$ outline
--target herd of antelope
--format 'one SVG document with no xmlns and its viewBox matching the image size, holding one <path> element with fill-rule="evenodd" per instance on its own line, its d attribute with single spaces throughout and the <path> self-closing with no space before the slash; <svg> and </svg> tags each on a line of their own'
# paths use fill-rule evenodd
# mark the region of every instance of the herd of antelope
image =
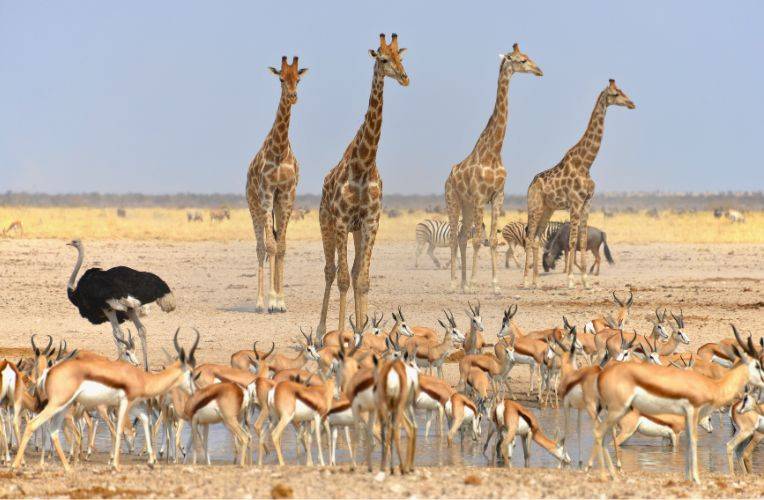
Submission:
<svg viewBox="0 0 764 500">
<path fill-rule="evenodd" d="M 116 361 L 84 349 L 71 349 L 62 338 L 56 347 L 51 336 L 43 346 L 35 335 L 31 340 L 33 356 L 0 361 L 0 459 L 10 463 L 16 469 L 34 458 L 25 452 L 31 439 L 44 463 L 49 441 L 67 472 L 71 462 L 89 459 L 99 422 L 105 423 L 112 438 L 111 465 L 118 469 L 123 446 L 134 453 L 137 429 L 145 435 L 143 450 L 150 466 L 163 459 L 210 463 L 208 433 L 210 424 L 223 423 L 235 442 L 235 462 L 243 466 L 274 451 L 279 464 L 283 466 L 282 436 L 292 426 L 307 465 L 313 465 L 313 437 L 318 464 L 336 465 L 337 440 L 342 435 L 353 469 L 361 437 L 367 466 L 371 471 L 373 451 L 381 449 L 381 469 L 394 472 L 395 454 L 401 474 L 414 469 L 419 420 L 424 416 L 424 436 L 427 440 L 437 418 L 437 435 L 451 447 L 456 439 L 480 442 L 491 463 L 498 461 L 510 466 L 516 437 L 520 437 L 527 467 L 533 441 L 563 465 L 572 463 L 565 444 L 570 434 L 570 410 L 577 410 L 578 465 L 583 467 L 581 421 L 585 412 L 593 423 L 594 443 L 586 467 L 591 468 L 596 460 L 614 476 L 620 464 L 620 446 L 635 433 L 667 439 L 675 447 L 678 433 L 687 433 L 687 476 L 698 483 L 697 427 L 712 431 L 710 417 L 715 410 L 729 413 L 735 431 L 726 448 L 731 473 L 736 460 L 743 471 L 751 471 L 751 452 L 764 436 L 764 406 L 758 402 L 758 390 L 764 386 L 763 358 L 764 340 L 755 343 L 732 326 L 733 337 L 703 346 L 695 352 L 677 352 L 678 346 L 690 344 L 683 315 L 656 309 L 651 331 L 643 336 L 627 327 L 634 295 L 624 300 L 612 293 L 618 311 L 574 326 L 563 316 L 561 325 L 538 331 L 525 331 L 516 319 L 518 305 L 507 307 L 494 343 L 487 343 L 479 304 L 468 303 L 468 327 L 461 329 L 454 314 L 444 309 L 438 330 L 408 324 L 400 306 L 391 315 L 391 327 L 380 312 L 360 321 L 350 316 L 351 331 L 331 331 L 319 339 L 301 327 L 288 355 L 257 347 L 232 353 L 229 364 L 196 363 L 195 352 L 201 336 L 196 329 L 189 350 L 181 346 L 180 329 L 174 333 L 174 354 L 165 350 L 166 364 L 161 370 L 146 372 L 138 365 L 133 338 L 114 337 L 121 348 Z M 542 408 L 549 405 L 563 408 L 564 422 L 559 440 L 543 430 L 534 412 L 517 401 L 509 383 L 515 366 L 529 366 L 528 394 Z M 458 382 L 454 387 L 444 379 L 443 368 L 448 360 L 458 362 Z M 612 435 L 616 465 L 604 445 Z M 402 446 L 401 427 L 406 431 L 406 447 Z M 69 450 L 62 445 L 62 432 Z"/>
</svg>

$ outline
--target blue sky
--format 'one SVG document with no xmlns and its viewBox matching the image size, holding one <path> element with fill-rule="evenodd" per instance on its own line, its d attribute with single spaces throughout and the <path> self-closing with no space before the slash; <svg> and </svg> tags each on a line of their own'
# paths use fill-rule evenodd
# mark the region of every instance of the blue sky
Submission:
<svg viewBox="0 0 764 500">
<path fill-rule="evenodd" d="M 637 110 L 609 109 L 603 146 L 591 171 L 599 191 L 645 190 L 706 191 L 764 189 L 760 149 L 764 130 L 764 70 L 762 66 L 764 3 L 679 1 L 603 2 L 219 2 L 168 1 L 156 2 L 0 2 L 0 189 L 53 192 L 243 192 L 247 166 L 273 122 L 279 91 L 278 81 L 265 68 L 279 63 L 281 55 L 297 55 L 310 72 L 302 80 L 289 134 L 301 166 L 300 193 L 319 193 L 324 174 L 335 165 L 362 120 L 367 103 L 373 64 L 366 50 L 376 48 L 378 32 L 398 32 L 401 45 L 409 49 L 404 62 L 412 84 L 405 89 L 388 79 L 378 165 L 388 193 L 439 193 L 452 165 L 469 154 L 493 107 L 499 58 L 515 41 L 545 72 L 544 78 L 516 74 L 510 87 L 510 120 L 504 150 L 508 193 L 524 193 L 534 174 L 555 164 L 583 132 L 596 96 L 612 76 L 637 105 Z"/>
</svg>

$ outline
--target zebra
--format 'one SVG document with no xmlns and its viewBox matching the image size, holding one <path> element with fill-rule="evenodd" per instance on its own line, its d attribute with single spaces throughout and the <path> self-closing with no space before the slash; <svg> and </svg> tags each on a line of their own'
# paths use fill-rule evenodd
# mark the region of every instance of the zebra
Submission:
<svg viewBox="0 0 764 500">
<path fill-rule="evenodd" d="M 507 243 L 508 247 L 505 259 L 505 268 L 509 268 L 509 260 L 511 256 L 517 267 L 521 267 L 514 253 L 515 247 L 525 248 L 525 237 L 527 224 L 520 221 L 514 221 L 506 224 L 501 230 L 497 230 L 502 236 Z M 562 222 L 548 222 L 547 226 L 541 236 L 541 244 L 542 248 L 551 235 L 557 232 L 562 225 Z"/>
<path fill-rule="evenodd" d="M 431 258 L 438 269 L 442 267 L 448 267 L 448 262 L 442 266 L 434 254 L 434 248 L 446 248 L 450 247 L 450 234 L 451 230 L 449 221 L 433 219 L 426 219 L 416 225 L 416 244 L 415 267 L 418 267 L 418 260 L 426 244 L 428 246 L 427 253 Z M 474 227 L 469 236 L 470 239 L 476 235 Z M 483 244 L 488 247 L 488 242 L 486 239 Z M 484 233 L 485 229 L 484 222 L 482 226 Z"/>
</svg>

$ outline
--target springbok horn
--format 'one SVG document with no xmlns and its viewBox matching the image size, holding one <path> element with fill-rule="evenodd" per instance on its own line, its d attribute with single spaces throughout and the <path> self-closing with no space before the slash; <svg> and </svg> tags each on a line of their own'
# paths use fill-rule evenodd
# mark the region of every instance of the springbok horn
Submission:
<svg viewBox="0 0 764 500">
<path fill-rule="evenodd" d="M 182 348 L 180 346 L 178 342 L 178 335 L 181 328 L 179 327 L 178 327 L 175 333 L 173 338 L 174 348 L 175 348 L 177 353 L 179 354 L 182 352 Z"/>
<path fill-rule="evenodd" d="M 311 344 L 312 332 L 312 330 L 310 336 L 304 332 L 302 325 L 300 325 L 299 328 L 300 331 L 303 336 L 308 344 L 310 345 Z"/>
<path fill-rule="evenodd" d="M 612 294 L 615 301 L 619 306 L 623 306 L 624 305 L 621 300 L 617 296 L 615 291 L 613 291 Z"/>
<path fill-rule="evenodd" d="M 633 294 L 631 290 L 629 292 L 629 299 L 628 299 L 626 304 L 627 306 L 627 308 L 631 306 L 633 302 Z"/>
<path fill-rule="evenodd" d="M 196 334 L 196 337 L 194 342 L 189 352 L 189 361 L 190 359 L 192 365 L 196 364 L 195 363 L 195 352 L 197 348 L 200 341 L 200 333 L 196 327 L 192 328 Z"/>
<path fill-rule="evenodd" d="M 45 335 L 48 339 L 48 343 L 44 350 L 42 351 L 46 356 L 52 353 L 51 346 L 52 348 L 53 339 L 51 335 Z"/>
<path fill-rule="evenodd" d="M 746 344 L 741 338 L 740 334 L 738 330 L 734 324 L 730 324 L 733 330 L 733 333 L 739 345 L 747 352 L 747 348 Z"/>
<path fill-rule="evenodd" d="M 255 341 L 253 345 L 253 351 L 255 355 L 255 358 L 259 360 L 260 358 L 260 356 L 257 350 L 257 345 L 258 341 Z"/>
<path fill-rule="evenodd" d="M 267 358 L 274 352 L 275 348 L 275 342 L 272 341 L 272 346 L 268 353 L 261 357 L 260 359 L 264 360 Z"/>
</svg>

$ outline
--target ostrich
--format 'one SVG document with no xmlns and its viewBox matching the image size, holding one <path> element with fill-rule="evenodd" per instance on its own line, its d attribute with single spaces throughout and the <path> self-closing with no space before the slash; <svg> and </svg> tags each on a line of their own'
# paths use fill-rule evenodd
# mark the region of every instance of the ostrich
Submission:
<svg viewBox="0 0 764 500">
<path fill-rule="evenodd" d="M 94 324 L 101 324 L 109 321 L 112 327 L 118 356 L 122 354 L 120 339 L 126 338 L 120 328 L 120 324 L 128 319 L 135 324 L 142 345 L 144 368 L 148 371 L 146 331 L 139 318 L 147 312 L 145 306 L 155 301 L 164 312 L 169 312 L 175 309 L 175 300 L 170 288 L 163 280 L 153 273 L 138 271 L 124 266 L 120 266 L 105 270 L 98 268 L 91 268 L 84 273 L 75 287 L 75 280 L 84 260 L 84 250 L 81 240 L 74 240 L 66 244 L 77 249 L 79 255 L 68 283 L 67 291 L 69 299 L 78 309 L 81 316 Z"/>
</svg>

